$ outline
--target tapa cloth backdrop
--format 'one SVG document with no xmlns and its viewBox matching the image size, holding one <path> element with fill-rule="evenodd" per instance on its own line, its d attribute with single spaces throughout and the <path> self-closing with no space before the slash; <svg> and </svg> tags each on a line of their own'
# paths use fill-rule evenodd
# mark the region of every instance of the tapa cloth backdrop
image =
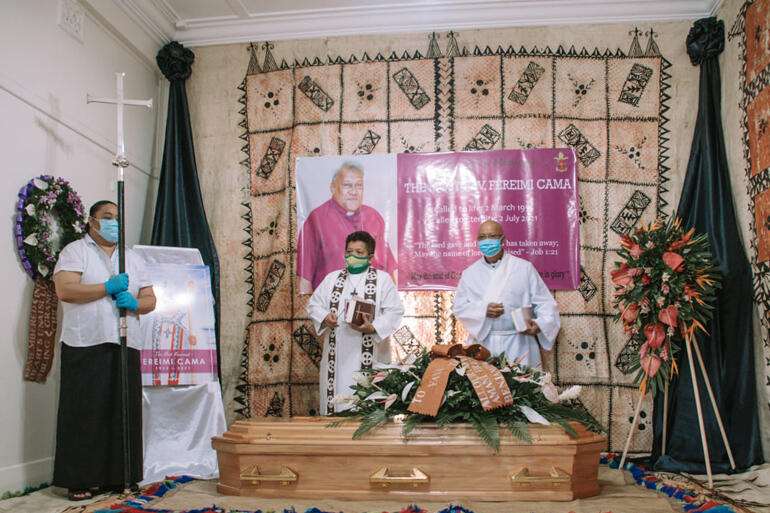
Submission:
<svg viewBox="0 0 770 513">
<path fill-rule="evenodd" d="M 196 48 L 196 70 L 188 83 L 203 191 L 223 266 L 223 377 L 228 407 L 245 416 L 314 414 L 318 408 L 317 368 L 322 350 L 305 316 L 306 297 L 295 293 L 296 220 L 293 167 L 296 156 L 462 150 L 573 146 L 579 155 L 581 286 L 577 291 L 557 291 L 563 327 L 555 350 L 546 356 L 545 365 L 562 385 L 584 384 L 583 404 L 609 429 L 608 448 L 619 451 L 629 429 L 636 392 L 623 372 L 626 337 L 612 319 L 610 272 L 621 234 L 667 210 L 673 195 L 666 189 L 681 187 L 682 144 L 686 158 L 690 135 L 684 127 L 690 121 L 695 77 L 681 46 L 690 24 L 668 23 L 641 31 L 627 25 L 491 30 L 412 36 L 345 38 Z M 401 346 L 465 340 L 464 329 L 451 316 L 452 293 L 406 293 L 404 328 L 395 337 Z M 645 412 L 632 450 L 649 449 L 649 402 L 644 405 Z M 670 140 L 670 131 L 686 133 L 675 147 Z M 413 78 L 404 82 L 405 67 Z"/>
</svg>

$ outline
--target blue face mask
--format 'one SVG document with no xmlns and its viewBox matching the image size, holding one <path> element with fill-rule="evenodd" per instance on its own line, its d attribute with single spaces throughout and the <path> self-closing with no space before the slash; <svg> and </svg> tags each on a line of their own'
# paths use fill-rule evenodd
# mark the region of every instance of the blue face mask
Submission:
<svg viewBox="0 0 770 513">
<path fill-rule="evenodd" d="M 118 221 L 113 219 L 99 219 L 100 228 L 98 234 L 103 238 L 109 242 L 114 243 L 118 242 L 119 238 L 119 232 Z"/>
<path fill-rule="evenodd" d="M 478 242 L 478 247 L 481 252 L 484 256 L 491 257 L 496 255 L 500 251 L 501 247 L 501 239 L 493 238 L 485 239 Z"/>
</svg>

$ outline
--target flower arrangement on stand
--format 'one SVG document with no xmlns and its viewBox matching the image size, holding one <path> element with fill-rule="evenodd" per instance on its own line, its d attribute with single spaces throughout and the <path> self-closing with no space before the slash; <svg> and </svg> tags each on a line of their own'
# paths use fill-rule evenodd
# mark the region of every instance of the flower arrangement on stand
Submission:
<svg viewBox="0 0 770 513">
<path fill-rule="evenodd" d="M 622 260 L 616 263 L 611 275 L 615 288 L 615 305 L 618 310 L 615 320 L 623 323 L 625 331 L 639 349 L 631 355 L 629 370 L 636 373 L 634 382 L 639 383 L 642 396 L 649 390 L 654 396 L 678 370 L 674 359 L 683 341 L 694 336 L 696 329 L 706 333 L 705 325 L 711 319 L 716 292 L 721 287 L 721 274 L 713 257 L 705 234 L 694 235 L 694 228 L 685 233 L 678 218 L 664 222 L 659 219 L 649 226 L 643 226 L 628 236 L 622 236 L 621 248 L 618 253 Z"/>
<path fill-rule="evenodd" d="M 22 265 L 27 273 L 34 279 L 41 278 L 49 281 L 52 277 L 52 272 L 60 250 L 69 243 L 82 237 L 85 225 L 85 210 L 78 195 L 66 180 L 48 175 L 41 175 L 30 180 L 19 192 L 15 232 L 18 250 Z"/>
<path fill-rule="evenodd" d="M 645 394 L 649 391 L 653 396 L 663 388 L 668 393 L 668 383 L 678 371 L 675 359 L 683 341 L 687 348 L 694 385 L 696 388 L 691 349 L 697 329 L 707 334 L 706 325 L 714 313 L 712 304 L 721 285 L 721 274 L 712 254 L 705 234 L 695 234 L 694 228 L 685 233 L 679 219 L 670 219 L 666 222 L 658 219 L 651 225 L 641 227 L 631 234 L 622 236 L 621 249 L 617 252 L 623 261 L 616 262 L 611 274 L 615 289 L 616 321 L 622 322 L 633 344 L 638 350 L 630 355 L 629 372 L 636 372 L 634 383 L 640 384 L 640 391 L 621 463 L 623 467 Z M 701 423 L 701 434 L 705 441 L 698 395 L 695 388 L 695 397 Z M 664 408 L 664 426 L 668 409 Z M 666 434 L 664 429 L 663 444 L 665 448 Z"/>
<path fill-rule="evenodd" d="M 581 386 L 574 386 L 560 391 L 552 382 L 550 374 L 537 371 L 516 362 L 508 362 L 504 354 L 471 362 L 461 356 L 460 361 L 450 372 L 435 416 L 410 411 L 410 405 L 419 391 L 421 382 L 437 354 L 423 350 L 419 355 L 409 355 L 398 364 L 381 366 L 375 369 L 362 371 L 354 377 L 356 384 L 352 387 L 354 394 L 336 396 L 333 402 L 350 407 L 332 415 L 347 418 L 330 423 L 333 427 L 352 418 L 361 419 L 360 425 L 352 437 L 359 438 L 380 424 L 397 420 L 403 423 L 402 436 L 406 437 L 420 423 L 434 423 L 440 427 L 453 423 L 470 423 L 486 443 L 497 451 L 500 443 L 500 425 L 519 439 L 531 443 L 531 438 L 527 422 L 560 425 L 573 436 L 578 435 L 568 422 L 576 421 L 595 431 L 605 431 L 602 427 L 577 400 Z M 494 367 L 504 379 L 504 383 L 510 390 L 510 404 L 490 409 L 474 388 L 471 375 L 477 365 Z"/>
</svg>

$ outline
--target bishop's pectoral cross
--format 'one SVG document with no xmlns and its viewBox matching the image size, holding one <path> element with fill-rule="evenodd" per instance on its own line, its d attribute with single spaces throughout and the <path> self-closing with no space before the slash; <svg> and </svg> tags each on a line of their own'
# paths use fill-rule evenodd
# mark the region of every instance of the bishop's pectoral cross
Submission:
<svg viewBox="0 0 770 513">
<path fill-rule="evenodd" d="M 119 181 L 123 181 L 123 169 L 129 166 L 129 162 L 126 157 L 125 149 L 123 119 L 124 109 L 125 105 L 152 107 L 153 99 L 143 100 L 128 100 L 124 98 L 123 78 L 126 74 L 123 72 L 116 72 L 116 82 L 117 98 L 108 98 L 94 97 L 87 93 L 87 103 L 105 103 L 117 105 L 117 147 L 115 160 L 112 165 L 119 167 Z"/>
</svg>

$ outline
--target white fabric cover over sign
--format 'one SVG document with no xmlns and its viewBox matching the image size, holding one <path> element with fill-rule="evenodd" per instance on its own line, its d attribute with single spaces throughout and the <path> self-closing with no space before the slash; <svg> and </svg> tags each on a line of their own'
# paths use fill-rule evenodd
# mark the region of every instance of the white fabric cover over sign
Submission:
<svg viewBox="0 0 770 513">
<path fill-rule="evenodd" d="M 144 480 L 141 485 L 161 481 L 167 476 L 187 475 L 195 478 L 210 479 L 218 477 L 218 467 L 217 456 L 211 445 L 211 437 L 223 434 L 226 430 L 226 425 L 220 387 L 218 381 L 200 385 L 153 387 L 143 387 Z"/>
</svg>

